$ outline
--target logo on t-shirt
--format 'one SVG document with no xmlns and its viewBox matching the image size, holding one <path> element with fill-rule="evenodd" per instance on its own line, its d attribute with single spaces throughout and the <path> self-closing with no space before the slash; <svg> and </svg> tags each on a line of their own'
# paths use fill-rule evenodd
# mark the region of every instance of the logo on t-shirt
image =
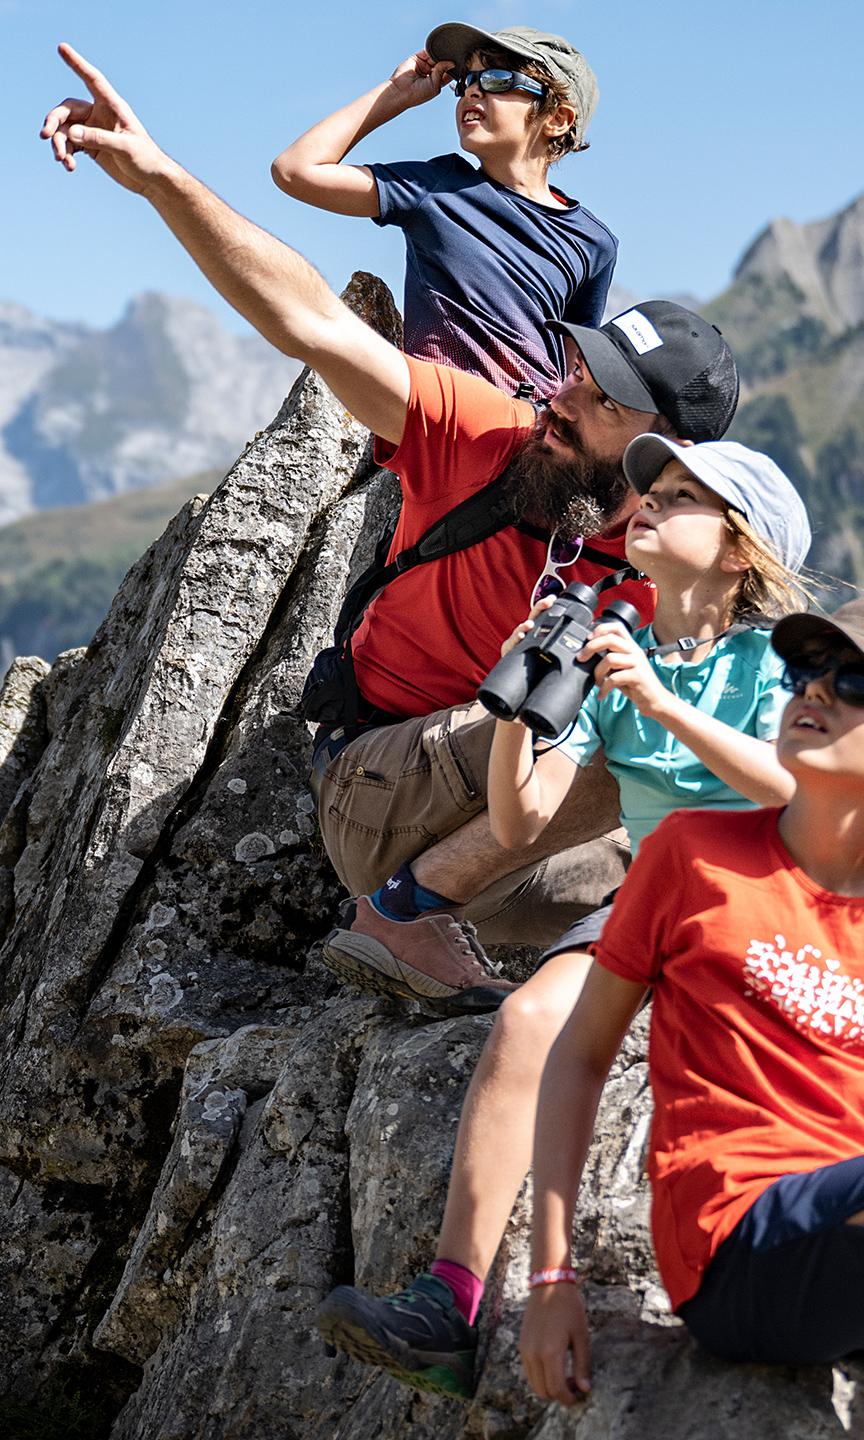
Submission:
<svg viewBox="0 0 864 1440">
<path fill-rule="evenodd" d="M 849 976 L 843 971 L 839 960 L 823 956 L 822 951 L 808 943 L 793 951 L 782 934 L 776 934 L 771 942 L 752 938 L 745 959 L 745 976 L 753 986 L 744 993 L 758 996 L 784 1013 L 792 1023 L 840 1045 L 864 1052 L 864 981 Z"/>
<path fill-rule="evenodd" d="M 611 322 L 625 334 L 638 354 L 643 355 L 662 346 L 664 342 L 661 336 L 648 318 L 635 308 L 614 318 Z"/>
</svg>

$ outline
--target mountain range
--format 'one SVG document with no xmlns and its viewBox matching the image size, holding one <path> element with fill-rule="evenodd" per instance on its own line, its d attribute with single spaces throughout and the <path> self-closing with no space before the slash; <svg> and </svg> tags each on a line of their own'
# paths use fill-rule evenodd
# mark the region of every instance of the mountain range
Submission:
<svg viewBox="0 0 864 1440">
<path fill-rule="evenodd" d="M 720 327 L 737 357 L 742 379 L 741 403 L 727 437 L 769 452 L 794 480 L 808 506 L 815 535 L 808 567 L 864 586 L 864 246 L 864 199 L 863 195 L 827 219 L 801 225 L 784 218 L 773 221 L 750 244 L 735 267 L 729 287 L 719 296 L 705 303 L 682 296 L 669 296 L 693 307 Z M 610 296 L 613 313 L 641 299 L 615 286 Z"/>
<path fill-rule="evenodd" d="M 728 289 L 702 311 L 722 329 L 738 358 L 743 380 L 742 399 L 729 436 L 770 452 L 793 479 L 808 505 L 815 535 L 809 566 L 860 584 L 864 583 L 864 284 L 864 199 L 863 195 L 831 218 L 802 225 L 783 219 L 774 221 L 755 239 L 740 260 Z"/>
<path fill-rule="evenodd" d="M 256 335 L 239 336 L 227 331 L 210 311 L 188 300 L 148 292 L 132 300 L 118 322 L 107 330 L 49 321 L 10 303 L 0 303 L 0 525 L 36 510 L 78 504 L 152 486 L 165 486 L 193 473 L 227 466 L 249 438 L 271 421 L 300 368 Z"/>
</svg>

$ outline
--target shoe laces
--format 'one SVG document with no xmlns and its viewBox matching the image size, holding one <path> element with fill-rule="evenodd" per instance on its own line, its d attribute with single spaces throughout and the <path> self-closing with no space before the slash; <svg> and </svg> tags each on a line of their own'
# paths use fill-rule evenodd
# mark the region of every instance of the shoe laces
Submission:
<svg viewBox="0 0 864 1440">
<path fill-rule="evenodd" d="M 470 922 L 466 920 L 459 921 L 450 916 L 450 925 L 457 931 L 464 953 L 470 954 L 485 974 L 500 977 L 501 973 L 501 962 L 493 962 L 484 950 L 477 937 L 476 927 Z"/>
</svg>

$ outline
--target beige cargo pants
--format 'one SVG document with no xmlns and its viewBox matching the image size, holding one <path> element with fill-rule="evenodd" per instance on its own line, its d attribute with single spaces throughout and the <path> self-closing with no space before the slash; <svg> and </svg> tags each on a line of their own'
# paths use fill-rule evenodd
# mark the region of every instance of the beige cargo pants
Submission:
<svg viewBox="0 0 864 1440">
<path fill-rule="evenodd" d="M 322 749 L 316 769 L 319 820 L 328 855 L 350 894 L 369 893 L 399 868 L 436 844 L 486 808 L 486 773 L 495 721 L 477 701 L 360 734 L 331 761 Z M 566 800 L 537 845 L 538 860 L 482 889 L 461 912 L 476 924 L 483 942 L 547 946 L 621 883 L 630 856 L 625 833 L 619 827 L 617 785 L 598 755 L 587 768 L 579 770 Z"/>
</svg>

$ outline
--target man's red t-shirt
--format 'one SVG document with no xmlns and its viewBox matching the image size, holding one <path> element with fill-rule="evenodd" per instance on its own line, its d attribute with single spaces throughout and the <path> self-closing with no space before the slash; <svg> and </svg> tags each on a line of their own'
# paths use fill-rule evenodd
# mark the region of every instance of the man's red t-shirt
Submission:
<svg viewBox="0 0 864 1440">
<path fill-rule="evenodd" d="M 528 613 L 532 591 L 546 561 L 547 543 L 508 526 L 485 542 L 398 576 L 370 606 L 354 638 L 355 671 L 362 694 L 370 704 L 396 715 L 422 715 L 473 699 L 480 683 L 499 658 L 501 643 Z M 376 441 L 376 461 L 399 474 L 404 501 L 389 557 L 415 542 L 434 521 L 500 474 L 527 437 L 536 419 L 532 405 L 507 396 L 483 379 L 443 366 L 406 357 L 412 378 L 404 433 L 397 448 Z M 646 624 L 653 616 L 654 590 L 642 582 L 629 582 L 603 597 L 620 596 L 634 602 Z M 615 565 L 624 563 L 624 524 L 590 540 L 591 546 L 608 553 Z M 566 580 L 594 584 L 610 572 L 600 565 L 580 560 L 562 572 Z"/>
<path fill-rule="evenodd" d="M 655 1106 L 649 1167 L 653 1190 L 652 1222 L 658 1265 L 674 1309 L 697 1292 L 705 1266 L 760 1194 L 781 1175 L 808 1171 L 864 1154 L 864 901 L 825 891 L 797 867 L 779 837 L 777 809 L 731 812 L 674 812 L 643 842 L 595 951 L 599 964 L 625 979 L 654 987 L 649 1063 Z"/>
</svg>

